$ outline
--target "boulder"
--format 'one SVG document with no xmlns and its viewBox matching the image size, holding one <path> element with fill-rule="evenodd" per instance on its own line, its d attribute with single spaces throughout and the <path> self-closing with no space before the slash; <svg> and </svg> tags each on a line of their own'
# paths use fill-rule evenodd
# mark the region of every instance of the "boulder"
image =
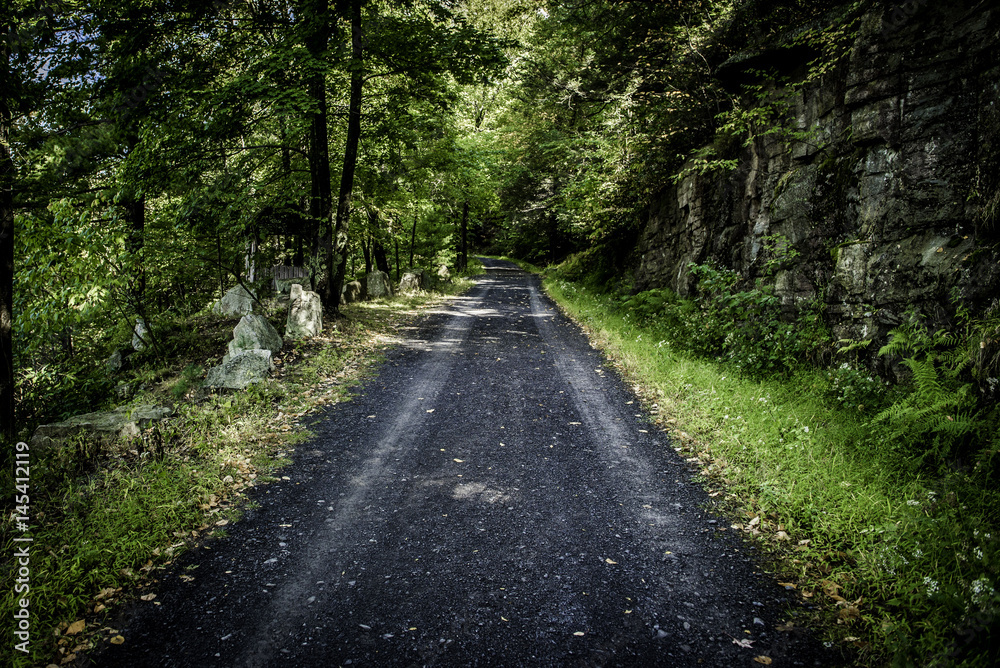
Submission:
<svg viewBox="0 0 1000 668">
<path fill-rule="evenodd" d="M 358 281 L 352 281 L 345 284 L 342 291 L 342 303 L 348 304 L 360 301 L 362 297 L 363 285 Z"/>
<path fill-rule="evenodd" d="M 112 411 L 89 413 L 72 417 L 64 421 L 39 426 L 35 431 L 30 441 L 31 447 L 58 447 L 64 444 L 66 440 L 79 435 L 86 435 L 99 441 L 109 443 L 119 439 L 138 435 L 142 429 L 172 416 L 174 409 L 164 406 L 146 405 L 120 407 Z"/>
<path fill-rule="evenodd" d="M 260 381 L 266 378 L 273 368 L 271 351 L 266 349 L 252 349 L 240 351 L 235 355 L 229 356 L 218 366 L 209 369 L 204 385 L 208 387 L 218 388 L 243 389 L 249 385 Z"/>
<path fill-rule="evenodd" d="M 450 272 L 446 264 L 441 264 L 438 269 L 437 274 L 438 279 L 443 282 L 450 282 L 451 278 Z"/>
<path fill-rule="evenodd" d="M 392 297 L 392 290 L 391 283 L 387 274 L 377 270 L 366 275 L 366 290 L 367 298 L 371 299 L 387 297 Z"/>
<path fill-rule="evenodd" d="M 127 352 L 121 349 L 116 349 L 106 361 L 105 366 L 108 375 L 112 375 L 122 370 L 125 364 Z"/>
<path fill-rule="evenodd" d="M 243 316 L 252 313 L 255 302 L 255 296 L 247 290 L 242 285 L 237 285 L 230 289 L 213 307 L 212 312 L 218 315 L 229 317 Z"/>
<path fill-rule="evenodd" d="M 149 330 L 144 320 L 140 318 L 136 318 L 136 323 L 133 330 L 132 342 L 132 348 L 137 351 L 140 351 L 144 349 L 149 341 Z"/>
<path fill-rule="evenodd" d="M 242 351 L 260 349 L 269 350 L 272 354 L 277 352 L 283 347 L 283 339 L 277 331 L 266 318 L 260 315 L 249 314 L 244 316 L 233 330 L 234 339 L 228 343 L 228 354 L 223 362 L 229 358 L 234 357 Z"/>
<path fill-rule="evenodd" d="M 399 288 L 399 293 L 410 294 L 415 294 L 420 292 L 426 287 L 425 283 L 424 272 L 420 270 L 411 271 L 405 272 L 401 278 Z"/>
<path fill-rule="evenodd" d="M 319 335 L 323 329 L 323 310 L 319 295 L 317 293 L 304 290 L 301 286 L 296 284 L 291 287 L 289 309 L 286 324 L 285 336 L 292 339 Z"/>
</svg>

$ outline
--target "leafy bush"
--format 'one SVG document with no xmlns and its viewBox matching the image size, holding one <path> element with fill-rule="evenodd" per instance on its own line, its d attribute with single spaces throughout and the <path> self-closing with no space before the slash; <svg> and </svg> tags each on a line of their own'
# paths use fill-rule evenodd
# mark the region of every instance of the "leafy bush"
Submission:
<svg viewBox="0 0 1000 668">
<path fill-rule="evenodd" d="M 829 386 L 826 391 L 827 397 L 843 408 L 855 410 L 863 414 L 872 413 L 882 409 L 887 402 L 887 393 L 890 388 L 889 383 L 879 378 L 870 371 L 863 369 L 859 369 L 847 362 L 843 362 L 838 366 L 827 371 L 825 376 L 829 382 Z"/>
<path fill-rule="evenodd" d="M 770 288 L 759 283 L 748 290 L 737 290 L 740 278 L 736 272 L 709 264 L 700 265 L 690 264 L 690 271 L 697 279 L 698 296 L 695 300 L 681 299 L 666 289 L 645 291 L 624 300 L 622 306 L 640 322 L 658 327 L 673 344 L 698 355 L 725 359 L 749 375 L 786 374 L 804 361 L 818 357 L 821 350 L 827 347 L 829 338 L 818 309 L 804 309 L 794 322 L 785 318 L 779 300 Z"/>
</svg>

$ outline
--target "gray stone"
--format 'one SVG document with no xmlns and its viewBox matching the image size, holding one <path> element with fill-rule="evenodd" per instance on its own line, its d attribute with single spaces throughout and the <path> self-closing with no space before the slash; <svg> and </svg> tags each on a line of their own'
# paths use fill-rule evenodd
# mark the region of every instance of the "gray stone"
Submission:
<svg viewBox="0 0 1000 668">
<path fill-rule="evenodd" d="M 424 272 L 421 270 L 409 271 L 404 273 L 400 280 L 399 291 L 402 294 L 416 294 L 421 292 L 425 287 Z"/>
<path fill-rule="evenodd" d="M 391 283 L 387 274 L 377 270 L 366 275 L 366 294 L 368 299 L 392 297 L 392 288 Z"/>
<path fill-rule="evenodd" d="M 122 350 L 119 349 L 114 351 L 105 363 L 106 371 L 110 374 L 114 374 L 121 370 L 124 364 L 124 356 Z"/>
<path fill-rule="evenodd" d="M 111 411 L 89 413 L 72 417 L 64 421 L 39 426 L 35 431 L 30 442 L 32 447 L 58 447 L 64 444 L 66 440 L 81 435 L 109 444 L 119 439 L 137 435 L 144 429 L 173 415 L 173 409 L 165 406 L 145 405 L 121 407 Z"/>
<path fill-rule="evenodd" d="M 352 281 L 345 284 L 342 291 L 342 302 L 348 304 L 360 301 L 362 297 L 363 285 L 358 281 Z"/>
<path fill-rule="evenodd" d="M 267 378 L 273 368 L 271 351 L 264 349 L 241 350 L 237 355 L 230 356 L 220 365 L 209 369 L 204 385 L 208 387 L 218 388 L 243 389 L 253 383 L 259 382 Z"/>
<path fill-rule="evenodd" d="M 145 322 L 140 318 L 136 318 L 136 323 L 134 327 L 131 343 L 134 350 L 139 351 L 143 350 L 149 342 L 149 330 Z"/>
<path fill-rule="evenodd" d="M 451 277 L 450 272 L 446 264 L 441 264 L 437 271 L 437 275 L 438 279 L 444 282 L 451 282 Z"/>
<path fill-rule="evenodd" d="M 282 337 L 266 318 L 260 315 L 249 314 L 244 316 L 233 330 L 234 339 L 228 343 L 228 358 L 234 357 L 242 351 L 258 349 L 266 349 L 276 354 L 283 346 Z"/>
<path fill-rule="evenodd" d="M 321 335 L 323 328 L 323 310 L 320 298 L 317 293 L 304 290 L 300 285 L 293 285 L 291 289 L 288 313 L 286 323 L 285 337 L 293 339 Z"/>
<path fill-rule="evenodd" d="M 254 295 L 248 291 L 241 285 L 237 285 L 230 289 L 213 307 L 212 312 L 218 315 L 229 317 L 243 316 L 253 312 L 255 301 Z"/>
</svg>

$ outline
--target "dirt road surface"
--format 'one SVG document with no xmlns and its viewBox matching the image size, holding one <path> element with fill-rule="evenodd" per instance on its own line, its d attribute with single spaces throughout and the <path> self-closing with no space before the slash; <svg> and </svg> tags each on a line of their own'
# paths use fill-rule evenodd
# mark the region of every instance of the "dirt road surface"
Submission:
<svg viewBox="0 0 1000 668">
<path fill-rule="evenodd" d="M 780 666 L 829 664 L 822 645 L 804 634 L 776 630 L 795 601 L 756 563 L 753 551 L 704 508 L 708 500 L 664 434 L 651 426 L 635 398 L 576 327 L 540 292 L 537 278 L 500 261 L 486 260 L 488 271 L 475 288 L 426 320 L 386 361 L 352 401 L 330 407 L 322 415 L 313 440 L 299 447 L 284 480 L 253 490 L 256 507 L 230 528 L 229 537 L 192 551 L 157 584 L 158 604 L 142 603 L 126 614 L 123 645 L 108 646 L 91 657 L 98 666 L 727 666 Z"/>
</svg>

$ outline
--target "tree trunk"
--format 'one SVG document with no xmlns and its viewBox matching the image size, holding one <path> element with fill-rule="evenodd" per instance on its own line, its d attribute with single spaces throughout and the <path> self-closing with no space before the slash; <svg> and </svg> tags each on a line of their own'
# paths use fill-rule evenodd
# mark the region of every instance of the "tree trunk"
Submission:
<svg viewBox="0 0 1000 668">
<path fill-rule="evenodd" d="M 410 254 L 409 259 L 409 267 L 412 271 L 414 262 L 414 255 L 415 239 L 417 223 L 417 211 L 415 207 L 411 234 Z"/>
<path fill-rule="evenodd" d="M 15 390 L 12 337 L 13 315 L 14 206 L 13 193 L 15 170 L 9 146 L 9 135 L 12 122 L 11 98 L 8 92 L 14 89 L 11 79 L 10 58 L 10 46 L 13 29 L 11 25 L 5 24 L 0 27 L 0 90 L 6 91 L 0 97 L 0 445 L 10 445 L 10 449 L 4 446 L 2 459 L 5 465 L 13 459 L 13 446 L 16 435 L 14 394 Z"/>
<path fill-rule="evenodd" d="M 124 210 L 124 216 L 128 230 L 125 246 L 126 252 L 130 257 L 133 272 L 130 290 L 129 299 L 134 314 L 146 322 L 146 281 L 144 257 L 145 227 L 145 197 L 141 195 L 129 195 L 123 198 L 122 206 Z"/>
<path fill-rule="evenodd" d="M 308 77 L 308 94 L 314 105 L 310 120 L 308 155 L 311 183 L 309 210 L 311 224 L 315 226 L 315 250 L 325 253 L 329 262 L 333 233 L 331 228 L 332 192 L 329 159 L 329 144 L 327 126 L 328 109 L 326 91 L 326 70 L 324 61 L 331 33 L 328 3 L 324 0 L 303 0 L 301 9 L 306 32 L 304 42 L 311 59 L 312 71 Z M 314 289 L 318 280 L 313 269 L 310 273 L 310 282 Z"/>
<path fill-rule="evenodd" d="M 376 239 L 373 238 L 373 252 L 376 268 L 380 271 L 384 272 L 387 276 L 390 276 L 390 269 L 386 249 L 382 243 Z"/>
<path fill-rule="evenodd" d="M 363 77 L 362 65 L 363 45 L 361 18 L 362 0 L 351 0 L 350 5 L 351 36 L 352 42 L 352 71 L 347 133 L 342 173 L 335 225 L 333 233 L 334 241 L 327 255 L 328 279 L 323 301 L 331 306 L 335 314 L 339 315 L 341 291 L 346 271 L 347 252 L 352 193 L 361 127 L 361 112 Z M 335 259 L 337 264 L 334 269 Z"/>
<path fill-rule="evenodd" d="M 371 273 L 372 268 L 372 263 L 370 249 L 369 244 L 363 239 L 361 240 L 362 252 L 364 257 L 365 269 L 365 274 Z"/>
<path fill-rule="evenodd" d="M 387 252 L 385 248 L 378 238 L 379 230 L 379 215 L 373 210 L 369 210 L 368 216 L 369 222 L 369 228 L 371 236 L 371 247 L 375 265 L 378 270 L 383 272 L 389 277 L 390 271 L 387 256 Z"/>
</svg>

